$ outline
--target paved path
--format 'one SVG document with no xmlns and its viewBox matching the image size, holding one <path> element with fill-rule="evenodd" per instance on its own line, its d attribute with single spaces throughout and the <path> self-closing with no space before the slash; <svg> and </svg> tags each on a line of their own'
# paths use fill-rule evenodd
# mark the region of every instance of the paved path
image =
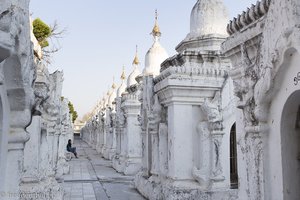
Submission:
<svg viewBox="0 0 300 200">
<path fill-rule="evenodd" d="M 76 139 L 73 146 L 77 148 L 78 156 L 79 158 L 77 159 L 73 157 L 71 161 L 69 161 L 70 165 L 70 174 L 64 176 L 64 183 L 62 183 L 65 191 L 64 199 L 67 200 L 145 200 L 135 189 L 132 182 L 133 178 L 132 176 L 125 176 L 121 174 L 116 172 L 111 166 L 111 162 L 101 158 L 101 155 L 91 148 L 85 142 L 80 139 Z"/>
</svg>

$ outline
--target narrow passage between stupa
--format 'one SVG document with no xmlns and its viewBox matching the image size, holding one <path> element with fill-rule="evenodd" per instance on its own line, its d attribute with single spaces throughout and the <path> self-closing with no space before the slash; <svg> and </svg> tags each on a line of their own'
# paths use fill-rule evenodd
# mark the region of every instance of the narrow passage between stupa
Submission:
<svg viewBox="0 0 300 200">
<path fill-rule="evenodd" d="M 74 145 L 72 146 L 76 147 L 78 154 L 78 159 L 73 156 L 69 162 L 70 166 L 70 173 L 64 176 L 64 181 L 65 182 L 61 183 L 65 191 L 64 199 L 67 200 L 113 200 L 127 199 L 134 200 L 142 200 L 144 199 L 136 190 L 133 185 L 133 176 L 125 176 L 121 174 L 116 172 L 112 167 L 111 161 L 106 160 L 100 157 L 102 156 L 96 152 L 96 151 L 87 145 L 88 144 L 78 137 L 75 137 Z"/>
</svg>

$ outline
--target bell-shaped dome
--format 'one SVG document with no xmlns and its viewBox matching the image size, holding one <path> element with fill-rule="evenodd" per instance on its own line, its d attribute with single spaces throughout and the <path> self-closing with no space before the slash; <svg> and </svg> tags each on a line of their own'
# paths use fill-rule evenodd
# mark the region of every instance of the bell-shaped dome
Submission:
<svg viewBox="0 0 300 200">
<path fill-rule="evenodd" d="M 145 67 L 143 73 L 145 76 L 150 75 L 156 76 L 160 74 L 160 69 L 161 63 L 167 59 L 169 57 L 166 51 L 160 44 L 158 40 L 156 40 L 152 46 L 148 51 L 145 57 Z"/>
<path fill-rule="evenodd" d="M 104 95 L 101 101 L 101 110 L 105 108 L 105 100 L 106 102 Z"/>
<path fill-rule="evenodd" d="M 114 89 L 111 94 L 108 101 L 108 106 L 111 107 L 112 107 L 112 105 L 117 95 L 116 94 L 116 90 Z"/>
<path fill-rule="evenodd" d="M 137 55 L 137 51 L 133 62 L 134 71 L 133 69 L 132 73 L 128 76 L 127 83 L 127 87 L 129 87 L 137 83 L 136 78 L 140 73 L 138 66 L 139 66 L 139 60 Z"/>
<path fill-rule="evenodd" d="M 117 95 L 116 92 L 116 85 L 113 81 L 112 90 L 109 96 L 108 101 L 108 106 L 111 107 L 112 107 L 112 103 L 113 103 Z"/>
<path fill-rule="evenodd" d="M 228 12 L 223 2 L 223 0 L 198 0 L 194 7 L 193 8 L 191 13 L 190 24 L 190 34 L 187 36 L 190 38 L 214 34 L 219 35 L 224 35 L 224 36 L 228 35 L 226 29 L 227 24 L 229 20 Z"/>
<path fill-rule="evenodd" d="M 166 51 L 161 45 L 159 41 L 161 34 L 160 29 L 158 25 L 157 18 L 157 12 L 156 10 L 156 15 L 155 24 L 153 30 L 152 29 L 152 34 L 154 38 L 154 42 L 152 46 L 148 51 L 145 57 L 145 67 L 143 71 L 143 75 L 148 76 L 146 75 L 151 75 L 156 76 L 160 74 L 160 69 L 161 63 L 167 59 L 169 57 Z"/>
<path fill-rule="evenodd" d="M 125 81 L 126 77 L 124 68 L 123 66 L 123 71 L 121 77 L 122 82 L 118 89 L 117 90 L 117 97 L 121 97 L 123 92 L 125 92 L 126 88 L 126 84 Z"/>
<path fill-rule="evenodd" d="M 126 85 L 125 81 L 122 81 L 121 85 L 120 86 L 117 91 L 117 97 L 121 97 L 123 93 L 124 93 L 126 89 Z"/>
<path fill-rule="evenodd" d="M 106 108 L 109 102 L 109 96 L 110 96 L 112 91 L 109 89 L 111 88 L 109 88 L 104 98 L 105 98 L 104 106 L 105 105 L 104 107 Z"/>
<path fill-rule="evenodd" d="M 135 65 L 134 68 L 133 72 L 130 74 L 127 80 L 127 87 L 129 87 L 137 83 L 136 79 L 135 79 L 140 73 L 140 72 L 137 65 Z"/>
</svg>

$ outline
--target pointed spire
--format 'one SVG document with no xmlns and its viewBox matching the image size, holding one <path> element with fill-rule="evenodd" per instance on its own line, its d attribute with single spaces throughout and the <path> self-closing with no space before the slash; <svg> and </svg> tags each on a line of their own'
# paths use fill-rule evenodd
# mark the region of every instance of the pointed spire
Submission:
<svg viewBox="0 0 300 200">
<path fill-rule="evenodd" d="M 122 74 L 121 75 L 121 79 L 122 81 L 126 79 L 125 70 L 125 66 L 123 66 Z"/>
<path fill-rule="evenodd" d="M 138 55 L 137 54 L 138 50 L 138 46 L 136 44 L 136 52 L 135 57 L 133 61 L 134 66 L 135 65 L 138 65 L 139 63 Z"/>
<path fill-rule="evenodd" d="M 162 36 L 161 35 L 160 29 L 158 23 L 158 13 L 156 8 L 155 15 L 155 25 L 154 26 L 151 34 L 155 37 L 157 36 L 158 37 Z"/>
<path fill-rule="evenodd" d="M 106 94 L 108 97 L 110 94 L 110 86 L 108 86 L 108 90 Z"/>
<path fill-rule="evenodd" d="M 112 89 L 115 89 L 117 87 L 115 83 L 115 77 L 113 75 L 113 80 Z"/>
</svg>

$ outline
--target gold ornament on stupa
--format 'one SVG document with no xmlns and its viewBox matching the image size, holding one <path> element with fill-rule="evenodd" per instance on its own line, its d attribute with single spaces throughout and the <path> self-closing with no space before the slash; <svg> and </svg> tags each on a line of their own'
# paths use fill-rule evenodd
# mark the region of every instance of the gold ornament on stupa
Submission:
<svg viewBox="0 0 300 200">
<path fill-rule="evenodd" d="M 125 67 L 123 65 L 123 68 L 121 76 L 121 80 L 125 80 L 126 78 L 125 71 Z"/>
<path fill-rule="evenodd" d="M 155 14 L 155 25 L 154 26 L 151 34 L 154 36 L 159 36 L 157 37 L 161 36 L 160 27 L 159 29 L 158 20 L 158 13 L 156 9 Z"/>
<path fill-rule="evenodd" d="M 110 94 L 110 86 L 108 84 L 108 90 L 106 94 L 107 94 L 108 97 Z"/>
<path fill-rule="evenodd" d="M 139 61 L 137 53 L 138 49 L 137 44 L 136 46 L 136 52 L 135 57 L 133 61 L 134 66 L 135 65 L 139 65 L 140 62 Z"/>
<path fill-rule="evenodd" d="M 113 76 L 113 80 L 112 89 L 116 89 L 117 85 L 115 83 L 115 78 Z"/>
</svg>

